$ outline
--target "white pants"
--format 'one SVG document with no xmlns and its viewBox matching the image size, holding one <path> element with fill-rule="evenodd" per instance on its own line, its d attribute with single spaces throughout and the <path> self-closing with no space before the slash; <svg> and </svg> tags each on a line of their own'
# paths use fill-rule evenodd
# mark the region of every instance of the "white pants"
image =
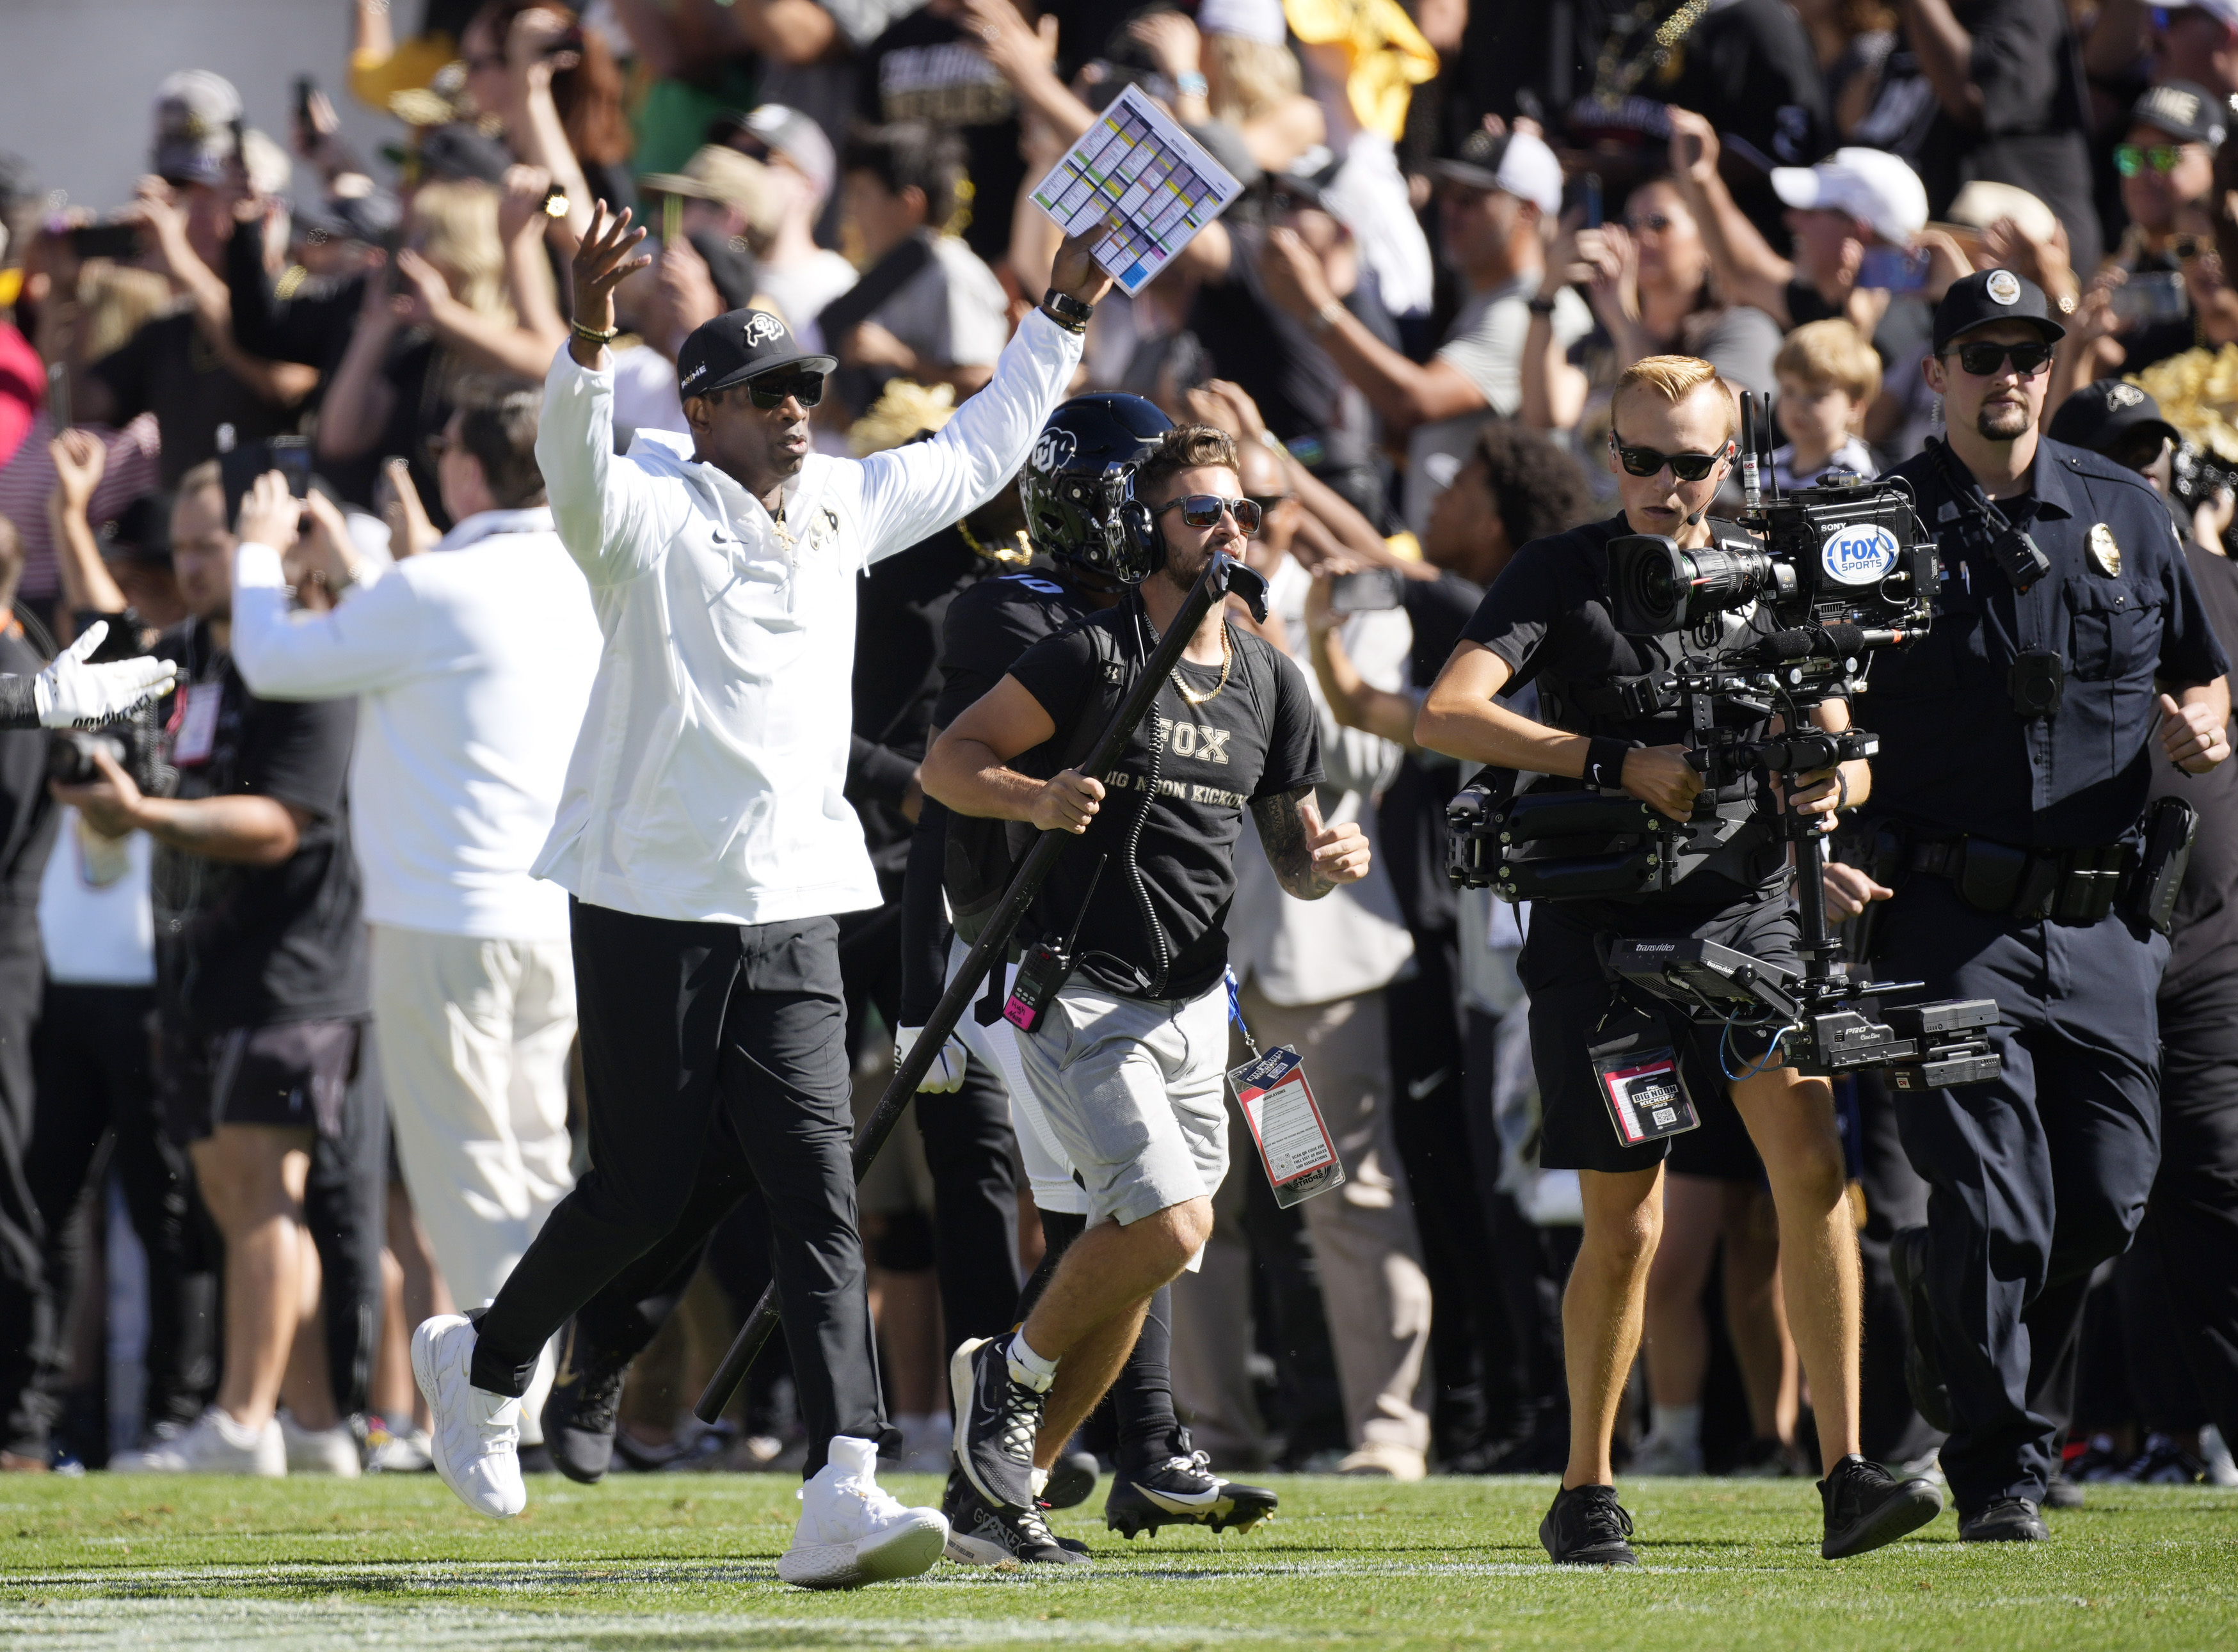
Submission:
<svg viewBox="0 0 2238 1652">
<path fill-rule="evenodd" d="M 375 924 L 370 928 L 374 1023 L 399 1160 L 414 1207 L 454 1299 L 464 1310 L 491 1301 L 573 1180 L 566 1119 L 566 1061 L 577 1026 L 572 953 L 568 941 L 513 941 L 447 935 Z M 553 1363 L 548 1347 L 522 1407 L 523 1440 L 536 1444 Z"/>
<path fill-rule="evenodd" d="M 1072 1167 L 1028 1080 L 1019 1057 L 1016 1028 L 1003 1018 L 983 1027 L 977 1019 L 977 998 L 959 1020 L 956 1032 L 972 1059 L 998 1074 L 1006 1090 L 1016 1136 L 1036 1208 L 1058 1214 L 1086 1215 L 1089 1208 L 1088 1193 L 1072 1180 Z M 959 936 L 952 939 L 948 968 L 951 981 L 970 949 Z M 1004 965 L 1004 990 L 1006 995 L 1016 975 L 1016 965 Z"/>
</svg>

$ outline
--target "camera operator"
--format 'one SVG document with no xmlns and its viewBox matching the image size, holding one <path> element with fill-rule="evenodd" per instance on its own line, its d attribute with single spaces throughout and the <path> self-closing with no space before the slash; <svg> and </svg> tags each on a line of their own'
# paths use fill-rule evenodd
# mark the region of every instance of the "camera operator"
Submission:
<svg viewBox="0 0 2238 1652">
<path fill-rule="evenodd" d="M 288 705 L 253 696 L 230 659 L 233 552 L 220 466 L 212 459 L 186 472 L 173 508 L 172 540 L 180 589 L 191 617 L 159 644 L 183 678 L 167 757 L 179 775 L 175 796 L 149 796 L 105 750 L 91 754 L 100 778 L 53 791 L 109 837 L 144 830 L 156 843 L 152 878 L 166 1128 L 189 1151 L 203 1199 L 225 1241 L 223 1366 L 214 1403 L 191 1430 L 116 1465 L 141 1470 L 283 1475 L 292 1467 L 357 1471 L 356 1443 L 315 1386 L 289 1382 L 290 1426 L 275 1414 L 316 1279 L 324 1279 L 335 1371 L 353 1391 L 361 1383 L 367 1288 L 379 1289 L 378 1181 L 371 1216 L 349 1171 L 381 1152 L 378 1102 L 353 1083 L 367 999 L 358 870 L 349 849 L 344 794 L 357 707 L 347 697 Z"/>
<path fill-rule="evenodd" d="M 1018 1511 L 1034 1506 L 1036 1436 L 1046 1421 L 1056 1437 L 1093 1408 L 1132 1349 L 1151 1298 L 1195 1259 L 1212 1228 L 1212 1198 L 1227 1172 L 1225 920 L 1236 888 L 1234 854 L 1247 804 L 1284 889 L 1311 900 L 1367 875 L 1368 845 L 1353 824 L 1322 825 L 1312 790 L 1321 779 L 1314 714 L 1299 669 L 1261 638 L 1229 627 L 1224 603 L 1209 611 L 1105 784 L 1063 765 L 1076 740 L 1098 735 L 1153 645 L 1144 633 L 1171 624 L 1215 552 L 1240 558 L 1261 507 L 1242 495 L 1231 439 L 1196 425 L 1169 430 L 1136 469 L 1122 528 L 1149 571 L 1127 600 L 1028 649 L 987 695 L 956 717 L 926 759 L 924 790 L 957 813 L 1073 832 L 1085 840 L 1058 861 L 1027 920 L 1046 942 L 1076 935 L 1078 964 L 1016 1046 L 1028 1082 L 1088 1195 L 1087 1227 L 1065 1252 L 1016 1337 L 964 1343 L 951 1364 L 959 1467 L 989 1503 Z"/>
<path fill-rule="evenodd" d="M 574 259 L 574 336 L 549 367 L 537 455 L 560 538 L 590 582 L 606 643 L 550 837 L 532 870 L 568 889 L 592 1145 L 591 1167 L 552 1213 L 481 1318 L 431 1318 L 414 1333 L 414 1370 L 430 1405 L 438 1472 L 477 1512 L 506 1518 L 526 1506 L 517 1452 L 519 1405 L 545 1345 L 576 1311 L 625 1271 L 658 1281 L 758 1183 L 768 1205 L 772 1260 L 809 1440 L 802 1516 L 778 1575 L 798 1587 L 845 1587 L 925 1571 L 940 1556 L 948 1529 L 937 1510 L 905 1509 L 875 1480 L 882 1417 L 851 1152 L 853 1134 L 837 914 L 877 906 L 880 894 L 858 821 L 844 798 L 857 575 L 986 502 L 1010 475 L 1078 363 L 1088 317 L 1109 281 L 1081 240 L 1060 248 L 1051 287 L 1003 352 L 992 380 L 935 438 L 854 462 L 812 453 L 809 422 L 835 360 L 804 351 L 781 319 L 758 309 L 733 310 L 696 328 L 679 354 L 689 437 L 640 431 L 627 456 L 612 451 L 612 300 L 645 233 L 599 209 Z"/>
<path fill-rule="evenodd" d="M 1883 742 L 1868 824 L 1881 826 L 1871 868 L 1830 873 L 1830 902 L 1845 914 L 1878 899 L 1876 975 L 1925 982 L 1930 995 L 1996 1000 L 2003 1024 L 1988 1030 L 2003 1073 L 1963 1092 L 1898 1089 L 1895 1097 L 1905 1152 L 1931 1187 L 1927 1225 L 1896 1234 L 1890 1255 L 1910 1318 L 1906 1375 L 1921 1415 L 1951 1435 L 1941 1453 L 1967 1541 L 2041 1541 L 2063 1402 L 2045 1385 L 2076 1331 L 2091 1272 L 2129 1245 L 2160 1156 L 2156 993 L 2169 952 L 2136 896 L 2162 868 L 2148 831 L 2147 794 L 2162 761 L 2201 775 L 2228 757 L 2227 665 L 2165 507 L 2142 477 L 2094 453 L 2039 437 L 2052 344 L 2064 334 L 2036 286 L 2005 269 L 1957 281 L 1937 307 L 1925 382 L 1943 399 L 1949 439 L 1900 466 L 1939 545 L 1944 585 L 1930 635 L 1877 660 L 1859 716 Z"/>
<path fill-rule="evenodd" d="M 1612 398 L 1611 455 L 1624 513 L 1523 547 L 1493 585 L 1426 701 L 1417 728 L 1423 745 L 1497 767 L 1584 781 L 1604 793 L 1625 792 L 1676 820 L 1687 817 L 1702 787 L 1676 710 L 1634 716 L 1622 686 L 1691 649 L 1685 636 L 1643 643 L 1614 631 L 1606 585 L 1607 544 L 1623 534 L 1665 535 L 1690 548 L 1712 541 L 1706 511 L 1732 463 L 1734 394 L 1709 363 L 1687 356 L 1648 357 L 1624 372 Z M 1761 833 L 1737 839 L 1676 889 L 1637 901 L 1536 901 L 1520 964 L 1544 1111 L 1542 1166 L 1579 1170 L 1585 1207 L 1583 1246 L 1566 1293 L 1563 1324 L 1573 1421 L 1568 1469 L 1539 1536 L 1556 1563 L 1634 1565 L 1631 1520 L 1612 1488 L 1610 1437 L 1640 1336 L 1645 1289 L 1660 1231 L 1664 1140 L 1629 1146 L 1615 1131 L 1586 1048 L 1643 1021 L 1660 1041 L 1659 1018 L 1629 1007 L 1604 976 L 1600 948 L 1611 939 L 1696 935 L 1801 970 L 1784 845 Z M 1813 1396 L 1824 1467 L 1824 1556 L 1840 1558 L 1893 1541 L 1939 1513 L 1940 1499 L 1926 1481 L 1897 1482 L 1857 1453 L 1860 1289 L 1857 1246 L 1831 1086 L 1776 1063 L 1777 1042 L 1732 1029 L 1729 1057 L 1714 1034 L 1673 1024 L 1678 1068 L 1692 1093 L 1715 1107 L 1728 1092 L 1762 1157 L 1778 1211 L 1785 1303 Z M 1821 818 L 1864 795 L 1870 776 L 1857 763 L 1796 777 L 1795 809 Z M 1506 710 L 1494 697 L 1534 680 L 1552 727 Z M 1846 707 L 1831 701 L 1813 714 L 1821 728 L 1845 729 Z M 1744 778 L 1732 797 L 1752 796 L 1756 782 Z"/>
</svg>

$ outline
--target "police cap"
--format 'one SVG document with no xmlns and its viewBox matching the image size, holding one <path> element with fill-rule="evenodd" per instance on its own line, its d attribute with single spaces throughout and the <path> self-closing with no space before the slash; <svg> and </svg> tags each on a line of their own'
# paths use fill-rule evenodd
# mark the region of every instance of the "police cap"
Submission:
<svg viewBox="0 0 2238 1652">
<path fill-rule="evenodd" d="M 2048 344 L 2063 336 L 2066 328 L 2052 317 L 2044 292 L 2033 282 L 2009 269 L 1996 268 L 1974 274 L 1951 284 L 1934 312 L 1932 342 L 1935 354 L 1943 354 L 1952 340 L 1976 327 L 2003 320 L 2023 320 L 2036 325 Z"/>
</svg>

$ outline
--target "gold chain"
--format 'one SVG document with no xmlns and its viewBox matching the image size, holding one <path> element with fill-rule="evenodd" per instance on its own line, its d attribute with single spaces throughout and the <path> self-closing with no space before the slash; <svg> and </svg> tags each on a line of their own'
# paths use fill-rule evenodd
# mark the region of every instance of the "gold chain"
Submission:
<svg viewBox="0 0 2238 1652">
<path fill-rule="evenodd" d="M 1189 688 L 1179 675 L 1178 664 L 1169 671 L 1175 685 L 1185 702 L 1193 707 L 1203 705 L 1218 697 L 1224 689 L 1228 679 L 1232 658 L 1232 646 L 1224 620 L 1221 631 L 1222 651 L 1220 678 L 1213 689 L 1200 695 Z"/>
</svg>

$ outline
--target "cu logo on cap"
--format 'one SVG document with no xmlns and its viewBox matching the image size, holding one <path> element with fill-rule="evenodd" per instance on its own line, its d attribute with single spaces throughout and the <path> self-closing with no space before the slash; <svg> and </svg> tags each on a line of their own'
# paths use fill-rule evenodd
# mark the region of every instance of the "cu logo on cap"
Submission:
<svg viewBox="0 0 2238 1652">
<path fill-rule="evenodd" d="M 1076 451 L 1076 439 L 1073 433 L 1060 429 L 1045 429 L 1037 439 L 1030 458 L 1031 467 L 1036 471 L 1045 472 L 1059 469 L 1069 464 Z"/>
<path fill-rule="evenodd" d="M 785 336 L 786 330 L 783 323 L 774 316 L 765 313 L 755 312 L 750 317 L 744 327 L 743 341 L 745 347 L 752 349 L 765 342 Z"/>
</svg>

